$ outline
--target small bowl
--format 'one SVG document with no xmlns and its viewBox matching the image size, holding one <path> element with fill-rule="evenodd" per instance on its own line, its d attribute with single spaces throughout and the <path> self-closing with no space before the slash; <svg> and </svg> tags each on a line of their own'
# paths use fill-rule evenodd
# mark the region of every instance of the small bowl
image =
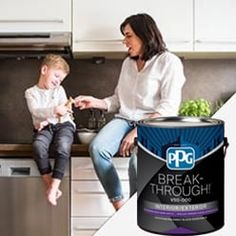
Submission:
<svg viewBox="0 0 236 236">
<path fill-rule="evenodd" d="M 89 129 L 84 130 L 80 129 L 82 130 L 78 130 L 77 133 L 78 138 L 81 144 L 89 144 L 93 139 L 96 135 L 97 133 L 93 130 L 87 130 Z"/>
</svg>

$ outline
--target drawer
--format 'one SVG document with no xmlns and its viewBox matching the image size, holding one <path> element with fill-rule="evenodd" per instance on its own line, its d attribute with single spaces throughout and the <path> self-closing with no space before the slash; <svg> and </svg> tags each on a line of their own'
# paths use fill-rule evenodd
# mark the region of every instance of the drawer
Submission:
<svg viewBox="0 0 236 236">
<path fill-rule="evenodd" d="M 73 181 L 75 179 L 82 180 L 94 180 L 98 179 L 94 169 L 93 164 L 90 158 L 86 157 L 87 158 L 72 158 L 71 165 L 72 171 L 71 175 Z M 117 170 L 119 176 L 121 180 L 128 180 L 128 163 L 129 159 L 127 158 L 113 158 L 113 162 Z"/>
<path fill-rule="evenodd" d="M 73 231 L 72 229 L 72 236 L 93 236 L 96 232 L 96 230 L 79 230 Z"/>
<path fill-rule="evenodd" d="M 108 217 L 112 215 L 115 211 L 106 194 L 104 193 L 81 193 L 77 194 L 72 194 L 71 205 L 71 213 L 73 217 Z M 128 199 L 128 194 L 124 194 L 124 200 L 127 201 Z"/>
<path fill-rule="evenodd" d="M 108 217 L 73 217 L 72 220 L 72 229 L 74 232 L 84 230 L 97 230 L 110 218 Z"/>
<path fill-rule="evenodd" d="M 73 218 L 74 217 L 108 217 L 112 215 L 115 211 L 106 194 L 99 193 L 93 194 L 85 193 L 83 194 L 72 194 L 71 213 Z"/>
<path fill-rule="evenodd" d="M 72 167 L 78 165 L 76 164 L 86 166 L 87 168 L 91 167 L 89 168 L 93 167 L 93 165 L 90 157 L 72 157 L 71 159 L 72 163 Z M 114 163 L 116 167 L 125 168 L 129 167 L 128 166 L 129 158 L 127 157 L 114 157 L 113 159 L 113 163 Z"/>
<path fill-rule="evenodd" d="M 101 181 L 89 181 L 77 180 L 73 180 L 72 183 L 72 194 L 87 193 L 104 193 L 104 190 L 100 182 Z M 124 193 L 127 194 L 129 193 L 129 181 L 121 181 L 122 187 Z"/>
</svg>

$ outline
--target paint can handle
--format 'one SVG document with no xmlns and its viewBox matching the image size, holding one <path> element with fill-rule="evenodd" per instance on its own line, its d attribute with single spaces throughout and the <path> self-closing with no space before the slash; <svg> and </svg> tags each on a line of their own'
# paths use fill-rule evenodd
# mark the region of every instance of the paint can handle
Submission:
<svg viewBox="0 0 236 236">
<path fill-rule="evenodd" d="M 224 143 L 223 148 L 224 158 L 226 155 L 226 151 L 229 145 L 227 138 L 228 137 L 224 137 Z"/>
</svg>

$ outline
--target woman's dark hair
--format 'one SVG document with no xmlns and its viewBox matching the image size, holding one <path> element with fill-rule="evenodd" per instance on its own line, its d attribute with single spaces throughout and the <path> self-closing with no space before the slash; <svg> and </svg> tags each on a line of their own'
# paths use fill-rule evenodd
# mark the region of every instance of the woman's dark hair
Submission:
<svg viewBox="0 0 236 236">
<path fill-rule="evenodd" d="M 145 61 L 149 60 L 151 58 L 156 54 L 160 54 L 167 50 L 166 45 L 161 34 L 161 33 L 152 17 L 147 14 L 143 13 L 142 14 L 138 14 L 132 15 L 125 19 L 123 23 L 120 26 L 120 30 L 123 35 L 124 35 L 124 28 L 128 23 L 136 35 L 140 38 L 144 45 L 144 52 L 141 59 Z M 133 59 L 138 59 L 138 57 L 134 57 Z"/>
</svg>

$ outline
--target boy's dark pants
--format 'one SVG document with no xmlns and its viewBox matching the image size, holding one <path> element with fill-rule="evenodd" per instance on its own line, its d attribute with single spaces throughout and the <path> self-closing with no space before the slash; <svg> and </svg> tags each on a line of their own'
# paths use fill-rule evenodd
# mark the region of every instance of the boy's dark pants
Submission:
<svg viewBox="0 0 236 236">
<path fill-rule="evenodd" d="M 50 124 L 42 129 L 41 131 L 35 131 L 33 138 L 33 155 L 41 175 L 48 174 L 52 173 L 52 178 L 62 179 L 65 171 L 66 165 L 71 153 L 71 148 L 74 138 L 75 127 L 69 122 L 65 122 L 63 123 L 59 123 L 55 125 Z M 49 161 L 49 157 L 55 158 L 55 162 L 53 170 Z"/>
</svg>

